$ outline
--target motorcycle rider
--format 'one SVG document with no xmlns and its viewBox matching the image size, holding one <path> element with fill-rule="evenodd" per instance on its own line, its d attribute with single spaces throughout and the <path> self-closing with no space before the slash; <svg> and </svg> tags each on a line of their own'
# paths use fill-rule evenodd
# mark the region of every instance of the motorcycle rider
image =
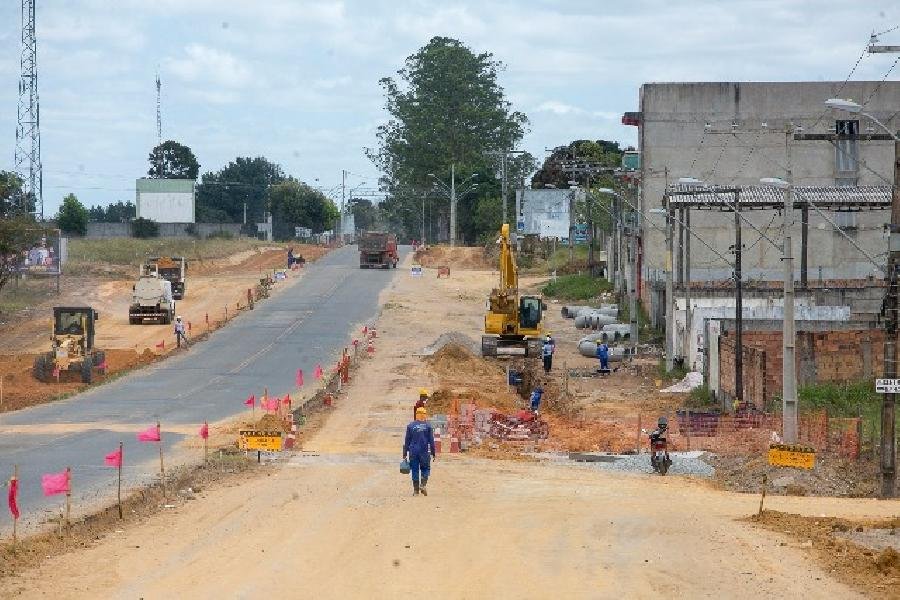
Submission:
<svg viewBox="0 0 900 600">
<path fill-rule="evenodd" d="M 664 444 L 664 448 L 667 448 L 667 437 L 668 421 L 666 416 L 659 416 L 657 423 L 657 428 L 648 434 L 651 444 L 651 452 L 650 457 L 651 461 L 651 465 L 653 465 L 653 458 L 654 454 L 652 450 L 654 442 L 660 441 Z M 668 453 L 666 449 L 666 458 L 668 461 Z"/>
</svg>

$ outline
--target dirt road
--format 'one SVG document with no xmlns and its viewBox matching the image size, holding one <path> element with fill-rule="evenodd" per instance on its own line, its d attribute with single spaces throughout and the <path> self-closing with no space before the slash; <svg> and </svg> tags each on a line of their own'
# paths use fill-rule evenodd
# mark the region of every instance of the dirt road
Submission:
<svg viewBox="0 0 900 600">
<path fill-rule="evenodd" d="M 489 273 L 457 272 L 451 279 L 411 278 L 407 268 L 397 270 L 393 286 L 381 295 L 386 308 L 379 324 L 377 352 L 354 377 L 347 398 L 340 400 L 324 426 L 276 471 L 245 484 L 205 492 L 199 500 L 113 535 L 98 545 L 56 558 L 16 579 L 0 582 L 0 597 L 140 598 L 246 598 L 264 595 L 317 598 L 556 598 L 743 597 L 853 598 L 858 595 L 818 567 L 795 542 L 736 520 L 755 512 L 759 497 L 719 492 L 696 480 L 598 472 L 587 467 L 487 460 L 444 454 L 435 462 L 429 497 L 412 497 L 409 481 L 397 472 L 403 432 L 417 388 L 428 382 L 426 368 L 415 352 L 449 328 L 473 333 L 480 324 L 480 295 L 493 281 Z M 770 499 L 770 508 L 811 515 L 884 516 L 900 512 L 900 502 L 779 497 Z"/>
</svg>

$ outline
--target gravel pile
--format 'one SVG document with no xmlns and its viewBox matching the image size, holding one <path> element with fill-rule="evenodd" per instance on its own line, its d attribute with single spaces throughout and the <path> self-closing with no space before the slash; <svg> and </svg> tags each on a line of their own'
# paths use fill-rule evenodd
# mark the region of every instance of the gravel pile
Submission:
<svg viewBox="0 0 900 600">
<path fill-rule="evenodd" d="M 645 453 L 638 455 L 619 455 L 596 453 L 586 453 L 582 456 L 596 456 L 599 460 L 595 462 L 577 462 L 569 459 L 568 455 L 553 453 L 535 453 L 534 456 L 542 459 L 570 465 L 584 465 L 604 471 L 610 471 L 640 473 L 651 475 L 655 474 L 650 464 L 649 454 Z M 685 475 L 705 477 L 712 477 L 715 472 L 712 466 L 706 463 L 702 458 L 706 453 L 702 451 L 690 451 L 688 452 L 671 452 L 670 457 L 672 461 L 668 473 L 674 475 Z"/>
</svg>

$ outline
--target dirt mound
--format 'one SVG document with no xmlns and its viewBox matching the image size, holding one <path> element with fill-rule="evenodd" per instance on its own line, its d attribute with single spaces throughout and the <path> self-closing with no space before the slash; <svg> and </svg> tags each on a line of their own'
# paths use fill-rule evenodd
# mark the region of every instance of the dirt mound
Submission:
<svg viewBox="0 0 900 600">
<path fill-rule="evenodd" d="M 455 342 L 451 342 L 446 344 L 431 356 L 425 359 L 426 363 L 440 376 L 448 378 L 459 378 L 470 383 L 477 379 L 482 379 L 481 383 L 488 384 L 490 380 L 499 377 L 502 383 L 505 378 L 505 370 L 498 364 L 490 362 L 474 354 L 470 348 Z"/>
<path fill-rule="evenodd" d="M 887 574 L 892 572 L 900 574 L 900 554 L 892 547 L 888 547 L 881 552 L 876 559 L 876 565 L 880 571 Z"/>
<path fill-rule="evenodd" d="M 464 333 L 453 331 L 441 335 L 431 344 L 425 347 L 420 351 L 420 355 L 427 356 L 431 356 L 449 344 L 454 344 L 462 347 L 469 351 L 471 354 L 476 355 L 480 353 L 480 349 L 477 343 Z"/>
<path fill-rule="evenodd" d="M 286 432 L 291 430 L 286 425 L 284 419 L 281 418 L 274 414 L 268 413 L 260 418 L 255 424 L 254 427 L 259 430 L 272 431 L 281 431 Z"/>
<path fill-rule="evenodd" d="M 416 251 L 413 261 L 427 268 L 449 267 L 452 275 L 453 269 L 468 270 L 492 270 L 497 268 L 496 262 L 490 259 L 483 247 L 465 247 L 432 246 Z"/>
</svg>

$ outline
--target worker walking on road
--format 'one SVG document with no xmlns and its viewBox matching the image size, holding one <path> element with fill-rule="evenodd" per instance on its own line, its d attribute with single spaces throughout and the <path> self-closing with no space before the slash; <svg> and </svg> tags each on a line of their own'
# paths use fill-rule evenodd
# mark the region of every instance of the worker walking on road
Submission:
<svg viewBox="0 0 900 600">
<path fill-rule="evenodd" d="M 555 343 L 549 332 L 548 332 L 543 343 L 542 348 L 543 368 L 545 373 L 548 374 L 552 368 L 552 363 L 553 355 L 555 352 Z"/>
<path fill-rule="evenodd" d="M 415 420 L 408 424 L 403 447 L 403 459 L 409 462 L 413 488 L 413 495 L 418 495 L 420 491 L 427 496 L 427 484 L 430 473 L 431 460 L 435 458 L 435 446 L 433 429 L 426 420 L 427 412 L 424 407 L 418 407 L 416 411 Z"/>
<path fill-rule="evenodd" d="M 416 413 L 419 408 L 427 408 L 427 402 L 429 398 L 429 391 L 422 387 L 419 391 L 419 397 L 417 401 L 414 406 L 414 420 L 416 417 Z"/>
<path fill-rule="evenodd" d="M 179 349 L 183 340 L 184 343 L 187 347 L 187 339 L 185 333 L 185 329 L 183 321 L 181 316 L 177 316 L 174 327 L 174 332 L 176 336 L 176 344 Z"/>
</svg>

